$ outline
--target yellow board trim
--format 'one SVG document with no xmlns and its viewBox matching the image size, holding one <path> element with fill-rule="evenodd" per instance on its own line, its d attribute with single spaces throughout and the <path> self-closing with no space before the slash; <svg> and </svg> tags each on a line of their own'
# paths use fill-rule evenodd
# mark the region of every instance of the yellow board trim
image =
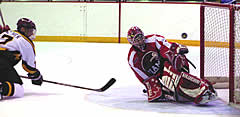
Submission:
<svg viewBox="0 0 240 117">
<path fill-rule="evenodd" d="M 4 48 L 0 48 L 0 50 L 4 50 L 4 51 L 8 49 Z"/>
<path fill-rule="evenodd" d="M 89 42 L 106 43 L 118 43 L 119 41 L 118 37 L 97 37 L 79 36 L 37 36 L 35 40 L 33 41 L 39 41 L 56 42 Z M 200 41 L 198 40 L 190 40 L 166 39 L 170 42 L 175 42 L 183 45 L 190 46 L 200 46 Z M 227 42 L 222 42 L 210 41 L 206 41 L 205 44 L 206 47 L 214 47 L 225 48 L 229 48 L 229 43 Z M 122 37 L 120 40 L 120 43 L 128 43 L 127 39 L 126 37 Z M 240 48 L 240 43 L 236 43 L 235 46 L 235 48 Z"/>
<path fill-rule="evenodd" d="M 49 42 L 89 42 L 106 43 L 118 43 L 119 41 L 118 37 L 96 37 L 80 36 L 37 36 L 35 40 L 33 41 L 38 41 L 42 42 L 40 41 Z M 168 39 L 169 42 L 176 42 L 180 44 L 187 45 L 196 46 L 200 46 L 200 42 L 196 40 L 182 40 L 172 39 Z M 128 43 L 128 42 L 126 37 L 123 37 L 120 39 L 120 43 Z"/>
<path fill-rule="evenodd" d="M 95 37 L 79 36 L 37 36 L 35 40 L 33 41 L 41 41 L 56 42 L 94 42 L 109 43 L 118 43 L 118 38 L 116 37 Z"/>
</svg>

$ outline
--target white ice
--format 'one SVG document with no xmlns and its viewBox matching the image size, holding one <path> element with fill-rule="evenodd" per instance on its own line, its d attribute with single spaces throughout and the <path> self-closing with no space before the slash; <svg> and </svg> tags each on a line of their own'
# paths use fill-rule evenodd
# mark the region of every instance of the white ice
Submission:
<svg viewBox="0 0 240 117">
<path fill-rule="evenodd" d="M 107 93 L 115 93 L 113 89 L 119 89 L 135 87 L 144 88 L 137 79 L 130 68 L 127 61 L 127 57 L 130 46 L 129 44 L 93 43 L 77 43 L 55 42 L 35 42 L 36 50 L 36 57 L 37 67 L 41 72 L 44 78 L 44 79 L 59 82 L 93 88 L 99 88 L 105 84 L 110 78 L 116 78 L 117 82 L 105 92 Z M 47 83 L 43 83 L 42 87 L 32 85 L 30 80 L 23 79 L 24 84 L 25 94 L 23 98 L 7 99 L 0 101 L 0 117 L 92 117 L 96 116 L 107 117 L 134 117 L 185 117 L 189 116 L 196 117 L 202 117 L 202 114 L 189 114 L 149 111 L 129 109 L 125 109 L 103 105 L 87 100 L 92 94 L 100 96 L 104 96 L 103 93 L 97 93 L 90 91 Z M 188 57 L 197 67 L 197 69 L 191 68 L 191 73 L 199 77 L 199 47 L 190 47 Z M 229 115 L 205 114 L 204 117 L 219 117 L 240 116 L 238 115 Z M 22 69 L 20 62 L 16 67 L 19 74 L 26 76 L 26 72 Z M 142 108 L 145 109 L 144 105 L 148 105 L 148 103 L 144 103 Z M 128 104 L 122 106 L 128 107 Z M 121 93 L 117 92 L 119 96 Z M 140 89 L 139 93 L 142 93 Z"/>
</svg>

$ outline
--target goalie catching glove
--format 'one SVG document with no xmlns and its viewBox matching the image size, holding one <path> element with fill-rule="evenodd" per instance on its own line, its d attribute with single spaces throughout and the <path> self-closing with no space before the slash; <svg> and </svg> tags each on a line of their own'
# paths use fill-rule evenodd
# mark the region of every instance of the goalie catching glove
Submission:
<svg viewBox="0 0 240 117">
<path fill-rule="evenodd" d="M 189 52 L 187 47 L 186 46 L 174 43 L 173 42 L 169 50 L 170 51 L 168 51 L 164 54 L 168 57 L 167 58 L 173 67 L 177 70 L 179 71 L 177 72 L 185 72 L 189 73 L 189 65 L 187 59 L 185 55 L 186 54 Z"/>
<path fill-rule="evenodd" d="M 32 84 L 41 86 L 42 82 L 43 82 L 43 78 L 40 72 L 39 71 L 38 69 L 36 72 L 32 74 L 28 73 L 28 77 L 32 80 Z"/>
<path fill-rule="evenodd" d="M 170 52 L 171 51 L 175 54 L 187 54 L 189 52 L 187 47 L 183 45 L 175 43 L 172 43 L 170 48 Z"/>
</svg>

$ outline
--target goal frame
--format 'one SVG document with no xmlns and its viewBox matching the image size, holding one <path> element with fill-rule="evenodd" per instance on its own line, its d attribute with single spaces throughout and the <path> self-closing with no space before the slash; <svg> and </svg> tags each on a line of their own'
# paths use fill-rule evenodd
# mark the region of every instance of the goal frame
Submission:
<svg viewBox="0 0 240 117">
<path fill-rule="evenodd" d="M 234 5 L 230 4 L 211 3 L 202 3 L 200 7 L 200 78 L 204 79 L 205 78 L 204 73 L 204 65 L 205 59 L 204 61 L 205 49 L 205 43 L 204 34 L 205 24 L 204 26 L 205 20 L 205 14 L 204 16 L 205 7 L 211 6 L 212 7 L 223 7 L 229 9 L 229 46 L 229 77 L 229 103 L 232 104 L 240 104 L 240 102 L 236 102 L 234 98 L 235 85 L 234 76 L 234 58 L 235 44 L 234 27 L 234 15 L 236 7 Z"/>
</svg>

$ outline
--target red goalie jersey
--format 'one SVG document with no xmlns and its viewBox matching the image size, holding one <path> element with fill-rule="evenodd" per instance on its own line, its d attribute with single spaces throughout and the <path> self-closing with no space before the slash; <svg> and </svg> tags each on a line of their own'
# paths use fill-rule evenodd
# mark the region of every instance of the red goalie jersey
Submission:
<svg viewBox="0 0 240 117">
<path fill-rule="evenodd" d="M 169 49 L 171 45 L 171 43 L 167 42 L 165 38 L 163 36 L 159 35 L 147 35 L 149 36 L 145 36 L 145 46 L 144 51 L 142 51 L 138 48 L 134 46 L 132 46 L 128 54 L 128 62 L 131 68 L 134 72 L 137 77 L 142 83 L 148 78 L 154 75 L 158 77 L 160 75 L 163 68 L 163 64 L 161 67 L 160 65 L 164 63 L 163 62 L 167 60 L 167 56 L 165 54 Z M 147 57 L 154 57 L 149 59 L 152 59 L 151 63 L 145 61 L 149 58 Z M 155 57 L 162 57 L 160 58 L 153 58 Z M 160 60 L 157 60 L 158 59 Z"/>
<path fill-rule="evenodd" d="M 171 43 L 166 40 L 163 36 L 155 34 L 151 35 L 144 36 L 144 35 L 140 28 L 135 26 L 131 28 L 128 32 L 128 36 L 127 38 L 129 42 L 132 46 L 128 54 L 128 62 L 131 68 L 141 83 L 146 87 L 148 96 L 148 100 L 149 102 L 161 100 L 162 99 L 166 99 L 166 95 L 171 95 L 176 101 L 180 101 L 178 97 L 180 97 L 184 100 L 192 101 L 198 104 L 202 104 L 211 101 L 216 98 L 216 93 L 212 86 L 208 81 L 200 79 L 193 75 L 189 74 L 189 67 L 188 62 L 185 55 L 188 51 L 187 47 L 176 43 Z"/>
</svg>

